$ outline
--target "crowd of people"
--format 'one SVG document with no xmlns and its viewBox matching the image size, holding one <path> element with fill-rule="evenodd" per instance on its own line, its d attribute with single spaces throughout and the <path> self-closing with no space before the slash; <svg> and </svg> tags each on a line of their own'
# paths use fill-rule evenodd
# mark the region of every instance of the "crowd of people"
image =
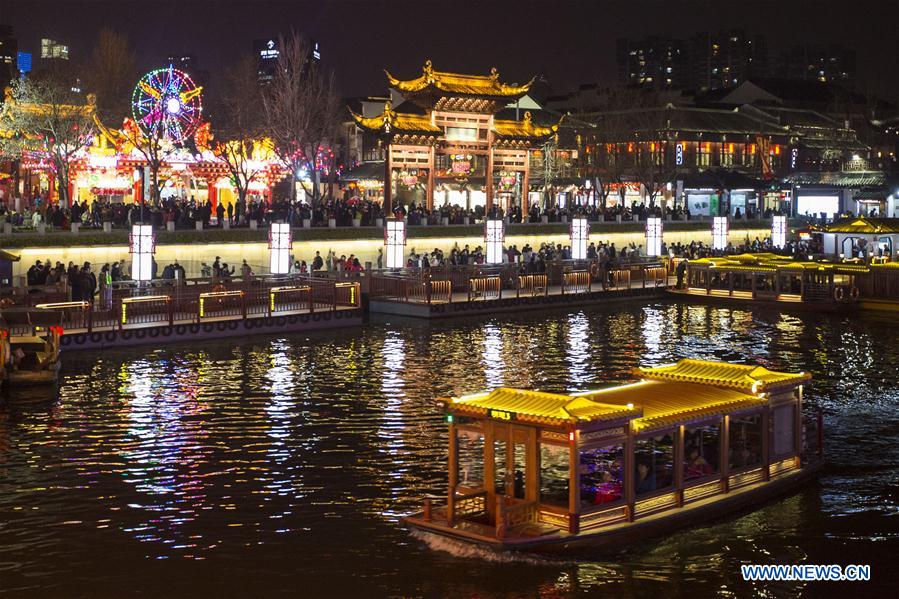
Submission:
<svg viewBox="0 0 899 599">
<path fill-rule="evenodd" d="M 65 230 L 73 223 L 98 229 L 108 222 L 115 228 L 124 228 L 138 222 L 147 222 L 162 230 L 172 223 L 176 229 L 195 229 L 199 222 L 205 227 L 248 227 L 252 219 L 261 227 L 278 220 L 288 222 L 297 227 L 327 227 L 374 226 L 387 216 L 380 202 L 358 198 L 341 198 L 323 199 L 313 206 L 306 202 L 293 202 L 283 198 L 268 202 L 256 198 L 216 204 L 191 198 L 169 197 L 156 204 L 128 204 L 98 198 L 91 202 L 75 202 L 69 207 L 38 201 L 19 212 L 0 202 L 0 222 L 7 222 L 16 227 L 36 229 L 40 225 Z M 669 217 L 675 220 L 689 220 L 694 217 L 688 208 L 680 207 L 663 211 L 661 207 L 638 204 L 631 207 L 576 205 L 561 207 L 557 205 L 542 206 L 535 204 L 526 212 L 519 206 L 513 206 L 506 212 L 496 205 L 487 211 L 483 205 L 470 208 L 446 204 L 429 210 L 420 203 L 394 206 L 391 216 L 406 217 L 410 225 L 456 225 L 480 223 L 486 218 L 508 218 L 510 223 L 557 223 L 578 216 L 586 217 L 591 222 L 643 221 L 650 216 Z M 762 214 L 766 219 L 777 213 L 769 209 Z M 738 209 L 733 218 L 743 218 Z"/>
</svg>

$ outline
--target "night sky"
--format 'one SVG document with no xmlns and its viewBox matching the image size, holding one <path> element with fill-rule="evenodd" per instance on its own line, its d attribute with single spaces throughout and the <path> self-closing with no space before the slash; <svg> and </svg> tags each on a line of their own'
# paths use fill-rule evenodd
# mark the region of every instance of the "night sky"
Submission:
<svg viewBox="0 0 899 599">
<path fill-rule="evenodd" d="M 556 91 L 566 91 L 583 82 L 611 82 L 616 78 L 615 38 L 662 34 L 690 37 L 694 32 L 739 27 L 749 34 L 764 33 L 772 50 L 802 42 L 845 44 L 858 52 L 859 88 L 874 89 L 887 100 L 899 100 L 899 0 L 722 0 L 611 0 L 504 1 L 436 0 L 320 0 L 316 2 L 280 0 L 0 0 L 0 21 L 13 26 L 21 48 L 38 53 L 40 37 L 51 37 L 70 44 L 70 55 L 75 61 L 89 55 L 95 34 L 104 24 L 126 33 L 144 69 L 161 66 L 170 52 L 194 54 L 215 83 L 227 65 L 252 49 L 252 41 L 296 29 L 321 42 L 324 62 L 335 70 L 344 95 L 384 94 L 383 67 L 402 77 L 416 77 L 425 58 L 432 58 L 437 69 L 485 72 L 495 65 L 507 81 L 522 81 L 544 72 Z"/>
</svg>

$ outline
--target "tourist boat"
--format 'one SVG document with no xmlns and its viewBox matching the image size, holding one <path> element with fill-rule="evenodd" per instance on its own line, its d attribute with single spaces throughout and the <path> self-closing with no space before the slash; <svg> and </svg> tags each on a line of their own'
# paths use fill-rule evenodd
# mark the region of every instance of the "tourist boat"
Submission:
<svg viewBox="0 0 899 599">
<path fill-rule="evenodd" d="M 63 314 L 55 311 L 30 308 L 12 308 L 4 310 L 0 314 L 0 326 L 6 347 L 4 351 L 5 363 L 5 382 L 11 391 L 24 386 L 56 384 L 59 368 L 60 338 L 62 334 L 61 319 Z"/>
<path fill-rule="evenodd" d="M 737 305 L 770 306 L 782 309 L 795 309 L 834 312 L 850 311 L 858 308 L 859 291 L 857 277 L 868 273 L 865 266 L 807 261 L 796 261 L 791 258 L 772 254 L 746 254 L 734 256 L 693 260 L 688 263 L 686 275 L 681 288 L 668 291 L 680 298 L 708 303 L 728 303 Z"/>
<path fill-rule="evenodd" d="M 639 382 L 571 395 L 505 388 L 477 394 L 443 399 L 449 424 L 449 489 L 444 503 L 425 498 L 423 510 L 404 519 L 405 524 L 434 547 L 474 544 L 488 549 L 555 553 L 587 548 L 620 549 L 627 544 L 685 526 L 706 524 L 794 490 L 813 476 L 822 464 L 820 417 L 806 428 L 802 419 L 803 386 L 810 380 L 810 374 L 776 372 L 760 367 L 684 359 L 673 365 L 636 369 Z"/>
</svg>

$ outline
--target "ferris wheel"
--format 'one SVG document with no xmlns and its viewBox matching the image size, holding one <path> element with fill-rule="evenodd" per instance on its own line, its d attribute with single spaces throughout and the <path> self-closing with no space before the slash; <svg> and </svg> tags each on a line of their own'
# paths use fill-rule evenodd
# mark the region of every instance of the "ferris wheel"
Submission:
<svg viewBox="0 0 899 599">
<path fill-rule="evenodd" d="M 170 66 L 152 71 L 142 77 L 135 88 L 132 99 L 132 109 L 135 121 L 145 135 L 160 135 L 174 143 L 182 143 L 199 127 L 202 110 L 201 93 L 202 87 L 197 86 L 185 72 Z"/>
</svg>

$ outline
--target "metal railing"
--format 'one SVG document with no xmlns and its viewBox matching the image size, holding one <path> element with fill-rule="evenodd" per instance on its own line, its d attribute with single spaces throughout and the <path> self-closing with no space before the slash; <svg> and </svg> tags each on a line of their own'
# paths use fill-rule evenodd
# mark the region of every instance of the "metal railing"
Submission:
<svg viewBox="0 0 899 599">
<path fill-rule="evenodd" d="M 192 324 L 210 320 L 260 318 L 285 314 L 335 310 L 361 307 L 361 292 L 359 282 L 344 281 L 340 282 L 296 276 L 228 281 L 192 280 L 173 285 L 125 285 L 110 290 L 94 301 L 44 302 L 36 306 L 63 312 L 63 329 L 86 331 L 123 329 L 150 326 L 171 326 L 175 324 Z"/>
</svg>

